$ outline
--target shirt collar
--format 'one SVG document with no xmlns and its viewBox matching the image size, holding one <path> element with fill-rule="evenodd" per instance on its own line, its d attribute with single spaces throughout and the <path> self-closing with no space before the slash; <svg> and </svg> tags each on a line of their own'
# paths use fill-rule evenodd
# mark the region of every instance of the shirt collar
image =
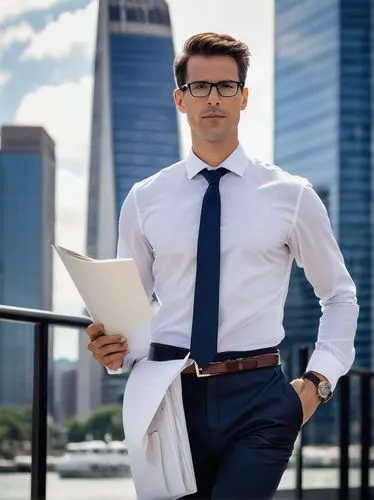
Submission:
<svg viewBox="0 0 374 500">
<path fill-rule="evenodd" d="M 224 167 L 230 171 L 242 177 L 243 176 L 248 164 L 248 158 L 240 143 L 236 149 L 232 152 L 230 156 L 225 159 L 218 167 Z M 186 161 L 187 174 L 190 181 L 194 177 L 205 168 L 209 168 L 209 166 L 199 158 L 198 158 L 191 149 Z"/>
</svg>

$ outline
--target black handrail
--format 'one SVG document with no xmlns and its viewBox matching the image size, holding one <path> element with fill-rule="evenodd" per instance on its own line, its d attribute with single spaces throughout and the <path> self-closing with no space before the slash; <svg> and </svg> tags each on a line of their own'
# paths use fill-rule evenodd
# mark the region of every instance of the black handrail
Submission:
<svg viewBox="0 0 374 500">
<path fill-rule="evenodd" d="M 34 324 L 35 337 L 33 403 L 31 484 L 31 500 L 46 500 L 47 442 L 47 411 L 48 365 L 48 332 L 49 326 L 62 326 L 76 328 L 86 328 L 92 321 L 89 317 L 63 315 L 48 311 L 15 307 L 0 305 L 0 320 L 29 323 Z M 370 497 L 369 476 L 370 458 L 372 409 L 371 400 L 371 380 L 374 376 L 374 371 L 354 366 L 339 382 L 340 422 L 340 462 L 339 499 L 349 499 L 349 447 L 350 437 L 349 433 L 350 425 L 350 378 L 357 376 L 360 380 L 361 430 L 361 475 L 360 500 L 366 500 Z M 301 430 L 300 443 L 296 463 L 296 498 L 300 500 L 303 496 L 302 478 L 303 464 L 303 430 Z M 308 353 L 308 347 L 299 347 L 299 374 L 304 371 L 307 363 Z"/>
<path fill-rule="evenodd" d="M 81 316 L 71 316 L 63 314 L 58 314 L 50 311 L 34 309 L 0 305 L 0 319 L 18 322 L 35 323 L 33 324 L 44 323 L 55 326 L 78 327 L 85 327 L 92 322 L 89 317 Z"/>
<path fill-rule="evenodd" d="M 31 490 L 31 500 L 44 500 L 46 496 L 47 447 L 47 433 L 48 357 L 48 331 L 50 325 L 57 326 L 63 326 L 77 328 L 86 327 L 93 321 L 86 317 L 61 315 L 48 311 L 6 306 L 0 305 L 0 319 L 9 321 L 30 323 L 34 324 L 34 331 L 35 335 L 34 348 L 33 401 L 32 434 Z"/>
<path fill-rule="evenodd" d="M 339 499 L 344 500 L 348 500 L 349 494 L 349 426 L 350 390 L 350 380 L 349 376 L 343 376 L 340 381 L 339 393 L 340 399 L 340 473 L 340 477 L 339 481 L 340 485 L 339 492 Z"/>
<path fill-rule="evenodd" d="M 296 500 L 302 500 L 303 496 L 303 487 L 302 483 L 303 477 L 302 470 L 303 472 L 303 448 L 305 440 L 304 428 L 302 427 L 299 434 L 299 445 L 296 457 Z M 307 346 L 304 346 L 299 348 L 299 357 L 298 361 L 299 369 L 299 375 L 305 372 L 307 366 L 309 350 Z"/>
</svg>

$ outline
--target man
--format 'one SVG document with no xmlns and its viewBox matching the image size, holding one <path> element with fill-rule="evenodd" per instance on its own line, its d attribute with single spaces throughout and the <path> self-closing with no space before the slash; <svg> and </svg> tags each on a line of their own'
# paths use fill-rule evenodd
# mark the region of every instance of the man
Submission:
<svg viewBox="0 0 374 500">
<path fill-rule="evenodd" d="M 289 460 L 300 426 L 309 420 L 321 402 L 329 401 L 339 378 L 348 371 L 354 360 L 354 341 L 358 312 L 355 287 L 333 235 L 325 207 L 307 180 L 287 173 L 279 168 L 247 157 L 238 140 L 239 114 L 247 107 L 248 89 L 244 86 L 250 59 L 247 45 L 227 35 L 204 33 L 189 38 L 174 65 L 177 87 L 173 96 L 178 110 L 186 115 L 191 130 L 192 150 L 188 158 L 133 186 L 123 205 L 119 222 L 118 257 L 134 257 L 147 295 L 156 295 L 160 308 L 151 325 L 152 339 L 148 358 L 158 361 L 183 357 L 189 352 L 198 369 L 192 365 L 181 375 L 184 407 L 198 489 L 195 498 L 272 498 Z M 316 346 L 308 365 L 306 374 L 290 383 L 281 370 L 278 347 L 284 337 L 283 312 L 293 258 L 301 266 L 320 300 L 322 313 Z M 90 341 L 88 347 L 95 359 L 110 370 L 124 369 L 131 364 L 131 354 L 118 336 L 100 336 L 106 325 L 91 324 L 88 330 Z"/>
</svg>

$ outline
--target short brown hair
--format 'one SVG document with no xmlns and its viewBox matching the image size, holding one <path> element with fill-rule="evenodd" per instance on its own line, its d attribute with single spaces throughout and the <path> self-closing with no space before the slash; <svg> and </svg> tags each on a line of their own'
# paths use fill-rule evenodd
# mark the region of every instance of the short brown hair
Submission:
<svg viewBox="0 0 374 500">
<path fill-rule="evenodd" d="M 180 87 L 186 83 L 187 64 L 190 57 L 194 55 L 202 55 L 206 56 L 219 55 L 228 55 L 234 58 L 237 64 L 240 81 L 245 82 L 247 75 L 250 59 L 250 53 L 248 47 L 245 43 L 238 40 L 227 34 L 222 34 L 211 32 L 207 32 L 194 35 L 186 40 L 182 52 L 175 57 L 174 62 L 174 73 L 177 86 Z"/>
</svg>

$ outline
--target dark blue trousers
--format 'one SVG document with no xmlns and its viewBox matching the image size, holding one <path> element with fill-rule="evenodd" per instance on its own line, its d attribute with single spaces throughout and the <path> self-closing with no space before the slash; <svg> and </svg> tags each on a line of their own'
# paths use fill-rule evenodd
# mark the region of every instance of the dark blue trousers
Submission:
<svg viewBox="0 0 374 500">
<path fill-rule="evenodd" d="M 293 450 L 294 443 L 300 429 L 303 419 L 301 402 L 282 370 L 281 365 L 230 374 L 201 378 L 182 373 L 182 385 L 185 413 L 198 489 L 198 493 L 183 498 L 242 499 L 271 499 L 275 493 Z"/>
</svg>

